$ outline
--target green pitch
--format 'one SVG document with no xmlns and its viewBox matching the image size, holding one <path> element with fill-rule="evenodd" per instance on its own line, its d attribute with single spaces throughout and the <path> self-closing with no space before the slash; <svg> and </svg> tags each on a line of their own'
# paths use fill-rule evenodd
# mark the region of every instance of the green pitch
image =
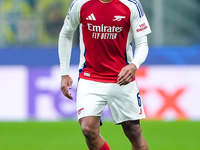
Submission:
<svg viewBox="0 0 200 150">
<path fill-rule="evenodd" d="M 0 122 L 0 150 L 87 150 L 87 148 L 78 123 L 74 121 L 63 121 L 59 122 Z M 151 150 L 200 150 L 200 122 L 179 121 L 173 122 L 151 121 L 142 121 L 141 124 L 143 129 L 143 133 L 148 143 Z M 107 141 L 111 148 L 111 150 L 132 150 L 129 142 L 126 138 L 122 131 L 121 126 L 117 125 L 113 125 L 113 122 L 104 121 L 100 132 Z"/>
</svg>

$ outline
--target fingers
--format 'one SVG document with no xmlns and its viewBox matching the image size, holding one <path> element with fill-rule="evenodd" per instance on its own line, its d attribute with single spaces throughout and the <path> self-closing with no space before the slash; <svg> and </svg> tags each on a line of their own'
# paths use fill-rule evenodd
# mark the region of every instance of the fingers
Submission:
<svg viewBox="0 0 200 150">
<path fill-rule="evenodd" d="M 118 80 L 118 83 L 121 87 L 121 85 L 125 85 L 131 82 L 134 77 L 134 73 L 129 67 L 126 67 L 122 68 L 122 69 L 118 76 L 119 76 L 117 82 Z"/>
<path fill-rule="evenodd" d="M 69 89 L 72 89 L 72 85 L 73 81 L 71 79 L 68 83 Z"/>
<path fill-rule="evenodd" d="M 126 73 L 119 76 L 118 81 L 118 83 L 121 87 L 121 85 L 125 85 L 131 82 L 133 78 L 133 76 L 129 73 L 126 72 Z"/>
<path fill-rule="evenodd" d="M 70 92 L 69 94 L 67 87 L 65 88 L 66 92 L 65 96 L 70 99 L 73 100 L 73 98 L 71 94 Z M 72 81 L 69 81 L 68 85 L 69 89 L 72 89 Z"/>
<path fill-rule="evenodd" d="M 63 95 L 72 100 L 73 100 L 73 98 L 71 94 L 68 90 L 67 86 L 62 86 L 61 88 Z M 71 89 L 71 88 L 70 87 L 70 89 Z"/>
<path fill-rule="evenodd" d="M 71 94 L 72 93 L 66 93 L 66 95 L 65 96 L 71 100 L 73 100 L 73 98 Z"/>
<path fill-rule="evenodd" d="M 72 100 L 73 100 L 73 98 L 70 92 L 69 92 L 68 88 L 71 89 L 72 89 L 72 85 L 73 81 L 69 76 L 63 76 L 61 80 L 61 88 L 63 95 Z"/>
</svg>

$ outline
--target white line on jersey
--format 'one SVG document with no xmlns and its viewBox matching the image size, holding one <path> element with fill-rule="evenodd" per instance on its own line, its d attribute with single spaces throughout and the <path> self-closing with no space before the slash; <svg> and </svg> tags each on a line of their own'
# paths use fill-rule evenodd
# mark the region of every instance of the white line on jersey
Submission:
<svg viewBox="0 0 200 150">
<path fill-rule="evenodd" d="M 124 18 L 126 17 L 124 16 L 114 16 L 115 20 L 114 18 L 113 21 L 120 21 Z"/>
<path fill-rule="evenodd" d="M 87 20 L 96 20 L 96 19 L 93 13 L 89 15 L 86 19 Z"/>
</svg>

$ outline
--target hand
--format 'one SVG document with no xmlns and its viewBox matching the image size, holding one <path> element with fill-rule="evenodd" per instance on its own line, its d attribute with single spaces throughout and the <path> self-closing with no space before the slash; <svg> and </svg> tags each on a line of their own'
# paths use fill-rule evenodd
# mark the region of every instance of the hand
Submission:
<svg viewBox="0 0 200 150">
<path fill-rule="evenodd" d="M 131 63 L 130 64 L 126 66 L 123 68 L 122 69 L 119 74 L 118 76 L 118 80 L 117 78 L 118 83 L 120 86 L 125 85 L 131 82 L 134 77 L 137 70 L 137 66 L 136 68 L 135 64 Z"/>
<path fill-rule="evenodd" d="M 61 79 L 61 88 L 63 95 L 64 95 L 68 98 L 72 100 L 73 100 L 73 98 L 71 94 L 70 92 L 69 94 L 68 88 L 69 86 L 69 89 L 72 89 L 72 85 L 73 81 L 69 75 L 64 75 L 66 76 L 62 76 Z"/>
</svg>

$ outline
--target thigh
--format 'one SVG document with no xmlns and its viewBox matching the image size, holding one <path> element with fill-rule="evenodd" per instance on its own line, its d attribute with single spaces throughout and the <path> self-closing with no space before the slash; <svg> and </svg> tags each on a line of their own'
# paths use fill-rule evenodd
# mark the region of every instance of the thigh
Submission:
<svg viewBox="0 0 200 150">
<path fill-rule="evenodd" d="M 140 129 L 140 120 L 135 120 L 133 121 L 126 121 L 121 123 L 122 128 L 126 131 L 134 130 L 132 131 L 137 130 L 138 130 L 139 127 Z"/>
<path fill-rule="evenodd" d="M 111 112 L 114 123 L 117 124 L 127 121 L 139 120 L 140 119 L 145 118 L 145 115 L 142 101 L 140 97 L 137 85 L 135 81 L 133 82 L 132 82 L 127 85 L 122 86 L 116 85 L 115 85 L 113 95 L 109 97 L 108 101 L 108 105 Z"/>
<path fill-rule="evenodd" d="M 88 80 L 80 79 L 78 84 L 77 91 L 77 110 L 78 120 L 84 117 L 91 116 L 101 116 L 102 113 L 107 103 L 105 99 L 105 88 L 103 88 L 101 83 Z"/>
</svg>

